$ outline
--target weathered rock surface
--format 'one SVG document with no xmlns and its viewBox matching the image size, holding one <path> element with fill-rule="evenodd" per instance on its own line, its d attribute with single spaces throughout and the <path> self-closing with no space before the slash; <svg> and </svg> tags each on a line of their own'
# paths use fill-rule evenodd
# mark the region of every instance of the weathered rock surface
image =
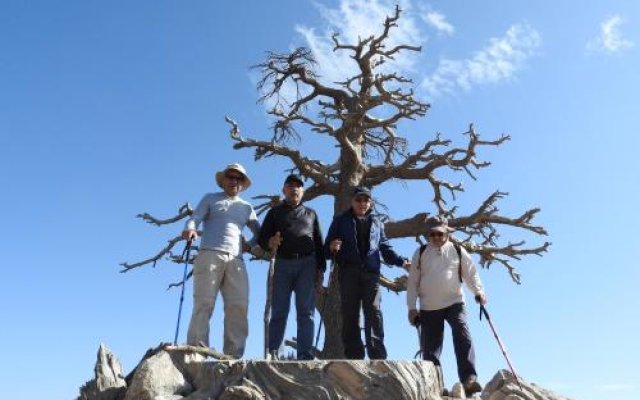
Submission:
<svg viewBox="0 0 640 400">
<path fill-rule="evenodd" d="M 126 387 L 122 366 L 119 361 L 115 356 L 104 344 L 100 344 L 97 356 L 96 364 L 94 370 L 94 379 L 88 382 L 80 388 L 80 393 L 79 400 L 115 400 L 121 398 L 124 394 Z"/>
<path fill-rule="evenodd" d="M 138 367 L 133 377 L 133 379 L 126 393 L 125 400 L 174 400 L 181 399 L 193 391 L 191 386 L 186 379 L 181 367 L 183 357 L 179 354 L 171 354 L 165 351 L 161 351 L 142 362 Z"/>
<path fill-rule="evenodd" d="M 522 387 L 519 386 L 511 372 L 507 370 L 501 370 L 493 377 L 491 381 L 487 383 L 481 396 L 482 400 L 571 400 L 568 398 L 560 395 L 536 385 L 536 384 L 527 382 L 520 377 L 518 377 Z"/>
<path fill-rule="evenodd" d="M 166 350 L 161 346 L 148 352 L 143 360 L 127 378 L 128 387 L 124 381 L 121 371 L 114 373 L 119 364 L 112 355 L 100 357 L 109 351 L 101 345 L 96 366 L 96 378 L 81 388 L 80 400 L 204 400 L 219 399 L 223 400 L 324 399 L 440 400 L 449 398 L 439 396 L 442 391 L 435 367 L 429 362 L 413 360 L 399 361 L 322 360 L 301 362 L 295 361 L 266 361 L 262 360 L 210 361 L 197 354 Z M 482 400 L 569 400 L 538 386 L 522 381 L 522 390 L 508 371 L 500 371 L 486 386 L 481 395 Z"/>
</svg>

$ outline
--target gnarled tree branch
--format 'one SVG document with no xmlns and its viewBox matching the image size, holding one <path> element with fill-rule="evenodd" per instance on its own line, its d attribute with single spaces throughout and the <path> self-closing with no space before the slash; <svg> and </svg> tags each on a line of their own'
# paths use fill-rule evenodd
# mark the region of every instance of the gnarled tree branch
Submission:
<svg viewBox="0 0 640 400">
<path fill-rule="evenodd" d="M 515 283 L 520 283 L 520 276 L 507 259 L 518 260 L 520 256 L 531 254 L 540 255 L 548 250 L 551 243 L 547 242 L 537 247 L 524 247 L 525 242 L 511 243 L 505 246 L 497 246 L 497 226 L 508 226 L 523 229 L 539 235 L 548 235 L 543 227 L 532 224 L 531 222 L 535 215 L 539 212 L 538 208 L 529 209 L 519 216 L 512 218 L 499 215 L 496 203 L 500 198 L 504 197 L 506 193 L 496 191 L 487 198 L 473 214 L 460 217 L 453 217 L 448 221 L 451 227 L 466 235 L 466 239 L 458 242 L 471 253 L 475 253 L 481 255 L 481 265 L 487 267 L 494 261 L 499 262 L 506 267 Z M 411 217 L 403 220 L 389 221 L 385 223 L 385 232 L 389 238 L 412 237 L 425 237 L 428 233 L 425 223 L 428 213 L 419 213 Z M 499 258 L 500 255 L 507 256 L 508 258 Z"/>
<path fill-rule="evenodd" d="M 119 264 L 124 268 L 119 272 L 124 273 L 136 268 L 143 266 L 147 264 L 151 264 L 154 268 L 157 262 L 157 261 L 161 259 L 165 254 L 169 254 L 172 248 L 178 243 L 184 240 L 181 235 L 179 235 L 169 240 L 167 245 L 162 249 L 154 256 L 136 263 L 130 264 L 126 262 Z"/>
<path fill-rule="evenodd" d="M 181 206 L 177 215 L 173 217 L 166 219 L 159 219 L 154 217 L 148 213 L 139 214 L 135 217 L 143 219 L 145 222 L 159 226 L 169 224 L 180 220 L 192 214 L 193 210 L 188 202 Z"/>
</svg>

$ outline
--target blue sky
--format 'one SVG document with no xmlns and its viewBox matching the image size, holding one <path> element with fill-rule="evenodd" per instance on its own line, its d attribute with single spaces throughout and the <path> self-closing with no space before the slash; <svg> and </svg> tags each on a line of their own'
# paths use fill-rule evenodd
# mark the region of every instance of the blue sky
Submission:
<svg viewBox="0 0 640 400">
<path fill-rule="evenodd" d="M 245 164 L 255 183 L 244 197 L 278 192 L 288 164 L 284 159 L 254 162 L 251 151 L 232 151 L 224 114 L 239 120 L 244 135 L 267 139 L 269 123 L 264 106 L 256 103 L 255 74 L 248 67 L 262 60 L 266 50 L 286 51 L 301 44 L 313 47 L 319 59 L 325 59 L 326 32 L 338 29 L 345 39 L 377 25 L 392 3 L 345 0 L 317 3 L 306 1 L 253 2 L 79 1 L 3 1 L 0 9 L 0 164 L 3 284 L 0 293 L 3 397 L 20 399 L 71 398 L 91 375 L 99 342 L 107 343 L 129 371 L 149 347 L 173 338 L 179 293 L 164 289 L 182 276 L 182 267 L 166 262 L 120 275 L 118 263 L 148 257 L 181 229 L 181 224 L 157 229 L 134 218 L 140 211 L 169 217 L 186 201 L 195 204 L 205 192 L 214 190 L 213 173 L 224 165 L 237 161 Z M 494 163 L 473 182 L 459 175 L 467 190 L 459 199 L 461 210 L 470 210 L 496 188 L 511 193 L 500 205 L 504 214 L 515 215 L 532 206 L 543 208 L 536 221 L 548 229 L 553 246 L 545 257 L 529 257 L 517 263 L 524 284 L 516 286 L 499 265 L 480 271 L 490 299 L 489 307 L 518 372 L 528 380 L 576 399 L 630 398 L 639 390 L 638 297 L 633 285 L 640 279 L 633 243 L 639 221 L 636 212 L 639 178 L 637 165 L 639 89 L 640 6 L 630 1 L 425 2 L 403 2 L 406 12 L 398 35 L 424 47 L 420 55 L 400 58 L 394 66 L 415 80 L 417 95 L 433 104 L 427 118 L 400 127 L 414 149 L 439 131 L 459 144 L 470 121 L 488 139 L 508 132 L 513 139 L 499 149 L 484 149 L 479 156 Z M 405 322 L 404 296 L 386 292 L 382 302 L 390 358 L 411 358 L 418 347 L 414 332 Z M 397 219 L 433 209 L 427 184 L 415 182 L 405 186 L 394 182 L 374 192 Z M 249 263 L 251 290 L 248 358 L 261 357 L 265 263 Z M 486 324 L 478 322 L 475 304 L 469 311 L 482 382 L 506 365 Z M 334 151 L 309 138 L 299 146 L 330 161 Z M 320 212 L 326 231 L 332 211 L 329 199 L 319 199 L 310 204 Z M 443 356 L 450 384 L 456 372 L 449 335 Z M 212 344 L 221 347 L 221 309 L 216 310 L 212 324 Z M 345 71 L 343 62 L 323 66 L 320 72 L 330 79 Z M 410 255 L 415 247 L 410 239 L 393 241 L 400 253 Z M 533 245 L 542 239 L 505 231 L 504 241 L 525 239 Z M 184 338 L 191 308 L 189 289 L 182 322 Z"/>
</svg>

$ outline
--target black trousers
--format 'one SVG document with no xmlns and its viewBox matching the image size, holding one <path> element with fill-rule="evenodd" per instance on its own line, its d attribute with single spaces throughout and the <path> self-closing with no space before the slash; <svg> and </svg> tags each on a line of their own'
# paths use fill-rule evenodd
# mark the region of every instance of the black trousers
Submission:
<svg viewBox="0 0 640 400">
<path fill-rule="evenodd" d="M 433 362 L 436 366 L 440 366 L 440 356 L 442 351 L 444 328 L 445 319 L 451 328 L 455 353 L 457 362 L 458 375 L 462 383 L 469 375 L 477 375 L 475 367 L 475 355 L 470 333 L 466 321 L 465 307 L 463 303 L 457 303 L 444 309 L 429 311 L 420 310 L 421 338 L 423 359 L 429 361 Z"/>
<path fill-rule="evenodd" d="M 383 342 L 384 338 L 383 319 L 380 308 L 381 296 L 378 280 L 380 274 L 364 271 L 360 265 L 341 265 L 339 274 L 343 325 L 342 330 L 342 338 L 346 359 L 365 359 L 365 349 L 362 342 L 359 324 L 361 306 L 364 316 L 365 340 L 367 353 L 370 359 L 386 359 L 387 352 Z"/>
</svg>

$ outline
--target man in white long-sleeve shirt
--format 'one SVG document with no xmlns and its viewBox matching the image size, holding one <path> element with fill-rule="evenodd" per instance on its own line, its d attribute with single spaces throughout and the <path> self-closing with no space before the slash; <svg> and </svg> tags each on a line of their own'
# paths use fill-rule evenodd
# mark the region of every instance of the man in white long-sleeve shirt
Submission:
<svg viewBox="0 0 640 400">
<path fill-rule="evenodd" d="M 182 235 L 185 240 L 197 239 L 197 226 L 203 223 L 203 233 L 199 251 L 194 263 L 193 274 L 194 290 L 193 294 L 194 302 L 192 315 L 187 337 L 188 344 L 195 345 L 204 344 L 209 346 L 209 323 L 214 307 L 217 294 L 221 292 L 224 303 L 224 353 L 240 359 L 243 355 L 248 334 L 248 300 L 249 288 L 247 272 L 242 257 L 242 251 L 248 251 L 256 242 L 260 227 L 257 217 L 251 205 L 239 197 L 239 193 L 249 187 L 251 182 L 244 168 L 239 164 L 230 164 L 223 170 L 216 173 L 216 182 L 224 191 L 206 194 L 199 203 L 192 216 L 187 222 Z M 248 243 L 243 242 L 242 231 L 245 226 L 249 227 L 255 237 Z"/>
<path fill-rule="evenodd" d="M 471 336 L 467 327 L 462 282 L 474 293 L 476 301 L 482 304 L 486 304 L 486 297 L 476 267 L 465 249 L 456 245 L 449 240 L 450 229 L 446 218 L 438 216 L 427 219 L 428 245 L 420 248 L 414 253 L 410 269 L 407 290 L 408 319 L 412 325 L 420 324 L 421 330 L 420 340 L 423 359 L 431 361 L 439 368 L 443 342 L 444 324 L 445 319 L 451 327 L 458 369 L 458 374 L 468 396 L 483 389 L 477 381 L 477 373 L 475 367 L 475 356 Z M 419 299 L 420 312 L 416 308 L 416 299 Z"/>
</svg>

